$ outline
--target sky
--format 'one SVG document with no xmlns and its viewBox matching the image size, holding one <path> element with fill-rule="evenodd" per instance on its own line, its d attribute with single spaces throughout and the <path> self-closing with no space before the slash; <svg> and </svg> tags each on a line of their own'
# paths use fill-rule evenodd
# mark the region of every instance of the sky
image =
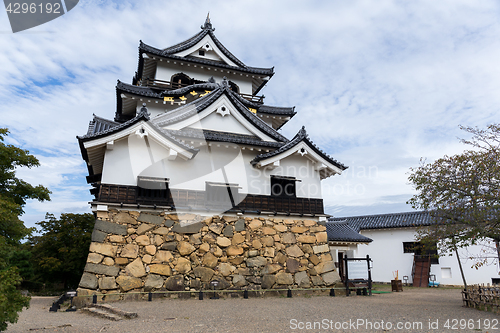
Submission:
<svg viewBox="0 0 500 333">
<path fill-rule="evenodd" d="M 6 13 L 0 9 L 0 127 L 7 127 L 11 131 L 5 142 L 27 149 L 39 159 L 41 167 L 16 171 L 19 177 L 35 185 L 42 184 L 52 191 L 51 202 L 29 201 L 22 218 L 30 228 L 47 214 L 90 212 L 91 196 L 84 177 L 88 174 L 75 136 L 85 134 L 93 113 L 112 120 L 116 109 L 115 80 L 130 83 L 137 68 L 139 40 L 161 49 L 185 40 L 199 32 L 208 12 L 217 37 L 232 53 L 247 65 L 257 67 L 274 67 L 275 74 L 263 90 L 268 105 L 296 107 L 297 115 L 279 131 L 291 139 L 303 125 L 315 143 L 331 156 L 349 167 L 344 173 L 324 180 L 322 188 L 326 212 L 337 217 L 359 215 L 404 212 L 413 210 L 406 202 L 415 192 L 408 180 L 410 167 L 418 167 L 422 158 L 429 162 L 443 156 L 459 153 L 466 148 L 457 138 L 469 138 L 458 125 L 484 127 L 498 121 L 500 99 L 500 2 L 467 0 L 417 1 L 330 1 L 271 0 L 207 1 L 186 0 L 180 1 L 81 1 L 71 12 L 40 26 L 13 35 Z"/>
</svg>

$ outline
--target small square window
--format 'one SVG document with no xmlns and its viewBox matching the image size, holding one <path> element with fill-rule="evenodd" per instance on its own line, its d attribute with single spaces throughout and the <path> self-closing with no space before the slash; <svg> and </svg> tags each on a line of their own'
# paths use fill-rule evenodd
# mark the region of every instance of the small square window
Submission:
<svg viewBox="0 0 500 333">
<path fill-rule="evenodd" d="M 418 249 L 419 243 L 415 242 L 403 242 L 403 252 L 406 253 L 416 253 Z"/>
<path fill-rule="evenodd" d="M 296 197 L 296 182 L 297 180 L 293 177 L 271 176 L 271 195 L 278 197 Z"/>
<path fill-rule="evenodd" d="M 452 272 L 450 267 L 442 267 L 441 270 L 441 278 L 445 279 L 448 278 L 452 278 Z"/>
<path fill-rule="evenodd" d="M 203 50 L 199 50 L 199 55 L 201 56 L 205 56 L 205 51 Z"/>
</svg>

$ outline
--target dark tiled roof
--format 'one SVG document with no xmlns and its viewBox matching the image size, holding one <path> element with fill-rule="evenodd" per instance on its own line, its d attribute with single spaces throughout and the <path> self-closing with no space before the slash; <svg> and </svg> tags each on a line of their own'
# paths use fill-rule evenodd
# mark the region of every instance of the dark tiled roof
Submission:
<svg viewBox="0 0 500 333">
<path fill-rule="evenodd" d="M 328 241 L 351 242 L 372 242 L 372 239 L 362 235 L 357 232 L 350 227 L 347 222 L 327 222 L 326 225 L 328 237 Z"/>
<path fill-rule="evenodd" d="M 163 130 L 151 122 L 148 122 L 150 118 L 146 107 L 142 107 L 140 112 L 137 115 L 137 116 L 125 122 L 118 125 L 112 127 L 102 128 L 102 131 L 96 132 L 95 130 L 89 134 L 90 126 L 87 134 L 83 136 L 76 136 L 80 143 L 81 149 L 84 149 L 82 143 L 88 141 L 107 136 L 111 134 L 115 133 L 132 126 L 142 120 L 146 121 L 168 140 L 182 147 L 186 150 L 196 155 L 199 150 L 191 146 L 176 138 L 169 133 Z M 84 155 L 83 152 L 82 150 L 82 155 Z"/>
<path fill-rule="evenodd" d="M 246 119 L 263 132 L 279 142 L 288 142 L 288 139 L 287 139 L 248 110 L 240 101 L 240 96 L 232 91 L 225 80 L 221 84 L 217 84 L 217 88 L 206 95 L 181 107 L 169 112 L 156 117 L 151 121 L 159 126 L 163 126 L 184 120 L 202 111 L 208 107 L 221 96 L 225 94 L 228 98 L 238 110 Z"/>
<path fill-rule="evenodd" d="M 295 109 L 295 107 L 280 107 L 263 105 L 258 108 L 258 112 L 270 114 L 281 115 L 287 115 L 291 117 L 292 117 L 296 114 Z"/>
<path fill-rule="evenodd" d="M 205 109 L 213 103 L 223 94 L 222 90 L 218 87 L 206 95 L 189 103 L 175 109 L 169 112 L 159 115 L 152 120 L 159 126 L 163 126 L 179 122 L 189 118 Z"/>
<path fill-rule="evenodd" d="M 91 125 L 89 125 L 89 129 L 86 135 L 76 137 L 81 141 L 88 141 L 97 138 L 107 136 L 108 134 L 115 133 L 121 130 L 129 127 L 137 123 L 142 120 L 147 121 L 150 119 L 146 108 L 142 108 L 140 112 L 137 115 L 137 116 L 127 121 L 116 126 L 106 128 L 99 132 L 93 131 L 89 134 Z"/>
<path fill-rule="evenodd" d="M 244 98 L 238 94 L 234 94 L 236 99 L 238 99 L 243 105 L 247 107 L 256 109 L 258 112 L 270 114 L 283 115 L 287 115 L 291 117 L 292 117 L 297 113 L 293 110 L 295 110 L 295 107 L 280 107 L 265 105 L 258 103 L 253 102 L 248 100 Z"/>
<path fill-rule="evenodd" d="M 212 66 L 222 68 L 241 71 L 249 73 L 271 76 L 274 75 L 274 68 L 264 68 L 252 67 L 244 65 L 240 66 L 233 66 L 212 60 L 194 57 L 183 57 L 177 56 L 160 49 L 155 48 L 144 43 L 140 40 L 139 53 L 148 53 L 165 58 L 170 59 L 182 61 L 190 61 L 188 62 L 203 64 Z"/>
<path fill-rule="evenodd" d="M 161 99 L 163 98 L 162 94 L 157 90 L 159 89 L 153 89 L 149 87 L 147 87 L 132 85 L 122 82 L 119 79 L 116 86 L 116 90 L 122 92 L 130 93 L 142 96 L 156 98 Z"/>
<path fill-rule="evenodd" d="M 140 86 L 131 85 L 118 80 L 116 88 L 117 90 L 143 96 L 151 97 L 161 99 L 166 96 L 182 96 L 191 91 L 195 89 L 203 90 L 206 89 L 215 89 L 219 86 L 215 83 L 206 83 L 196 84 L 188 86 L 173 90 L 164 90 L 159 87 L 155 88 Z"/>
<path fill-rule="evenodd" d="M 302 141 L 303 141 L 314 151 L 323 158 L 330 163 L 343 170 L 347 169 L 347 166 L 345 166 L 336 160 L 335 160 L 317 147 L 309 138 L 306 131 L 304 125 L 292 140 L 287 143 L 278 149 L 272 152 L 258 155 L 251 161 L 252 165 L 256 164 L 260 161 L 277 155 L 290 149 L 294 147 Z"/>
<path fill-rule="evenodd" d="M 242 62 L 226 49 L 222 43 L 218 40 L 213 32 L 216 29 L 213 29 L 211 23 L 208 21 L 201 27 L 202 31 L 187 40 L 170 47 L 164 49 L 163 52 L 166 54 L 172 54 L 180 52 L 190 48 L 195 45 L 200 41 L 207 35 L 211 37 L 216 45 L 223 53 L 227 57 L 236 64 L 241 67 L 246 67 L 244 63 Z"/>
<path fill-rule="evenodd" d="M 87 135 L 92 135 L 101 132 L 105 131 L 120 124 L 116 122 L 111 120 L 110 120 L 97 116 L 94 113 L 94 119 L 89 123 L 89 127 L 87 133 Z"/>
<path fill-rule="evenodd" d="M 116 87 L 117 91 L 131 93 L 137 95 L 161 99 L 164 97 L 175 96 L 182 96 L 193 90 L 213 90 L 219 87 L 218 84 L 209 82 L 190 85 L 188 86 L 173 90 L 164 90 L 160 87 L 151 88 L 151 87 L 138 86 L 125 83 L 119 80 Z M 256 109 L 259 112 L 278 115 L 286 115 L 292 117 L 296 114 L 295 107 L 280 107 L 264 105 L 252 102 L 245 99 L 238 94 L 234 93 L 235 97 L 245 106 Z"/>
<path fill-rule="evenodd" d="M 204 139 L 208 141 L 221 142 L 227 142 L 231 143 L 251 145 L 276 148 L 284 144 L 277 142 L 272 142 L 264 141 L 259 138 L 255 136 L 239 134 L 230 133 L 217 131 L 206 130 L 188 129 L 187 128 L 180 130 L 164 130 L 176 137 L 182 137 L 189 138 Z"/>
<path fill-rule="evenodd" d="M 329 218 L 329 222 L 338 222 L 340 221 L 348 223 L 350 227 L 357 231 L 368 229 L 376 229 L 395 228 L 410 227 L 427 226 L 433 224 L 433 221 L 428 211 L 416 211 L 414 212 L 398 213 L 388 214 L 372 215 L 348 217 Z"/>
</svg>

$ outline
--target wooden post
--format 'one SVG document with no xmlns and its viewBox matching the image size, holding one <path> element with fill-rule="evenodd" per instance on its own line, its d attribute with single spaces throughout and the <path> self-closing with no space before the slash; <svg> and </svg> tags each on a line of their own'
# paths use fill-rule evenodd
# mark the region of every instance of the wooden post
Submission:
<svg viewBox="0 0 500 333">
<path fill-rule="evenodd" d="M 369 296 L 372 296 L 372 282 L 371 273 L 370 262 L 370 258 L 368 254 L 366 256 L 368 268 L 368 286 Z"/>
<path fill-rule="evenodd" d="M 347 257 L 344 257 L 345 265 L 345 273 L 346 279 L 345 277 L 346 292 L 346 296 L 349 296 L 349 283 L 348 268 L 348 264 Z"/>
</svg>

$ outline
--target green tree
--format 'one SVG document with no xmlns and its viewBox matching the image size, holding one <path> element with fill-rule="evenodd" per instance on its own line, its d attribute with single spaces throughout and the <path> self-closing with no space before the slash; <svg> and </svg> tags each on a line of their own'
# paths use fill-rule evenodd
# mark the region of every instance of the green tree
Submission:
<svg viewBox="0 0 500 333">
<path fill-rule="evenodd" d="M 495 258 L 500 259 L 500 125 L 491 125 L 484 129 L 465 127 L 460 128 L 472 134 L 471 140 L 460 140 L 472 148 L 454 156 L 445 156 L 432 163 L 427 163 L 421 160 L 421 165 L 417 168 L 412 168 L 409 180 L 418 192 L 408 201 L 414 208 L 428 210 L 435 219 L 436 223 L 432 226 L 422 231 L 421 238 L 429 240 L 441 240 L 441 251 L 457 253 L 457 248 L 469 246 L 491 238 L 496 243 Z M 483 257 L 479 266 L 489 258 Z"/>
<path fill-rule="evenodd" d="M 47 214 L 44 221 L 36 222 L 40 227 L 41 236 L 34 236 L 29 238 L 32 245 L 32 251 L 38 277 L 43 282 L 60 282 L 64 284 L 65 288 L 76 288 L 81 277 L 86 261 L 91 240 L 91 237 L 95 220 L 93 214 L 88 213 L 84 214 L 62 214 L 58 220 L 53 214 Z"/>
<path fill-rule="evenodd" d="M 29 307 L 30 298 L 22 295 L 16 288 L 21 282 L 22 279 L 18 272 L 17 267 L 11 266 L 6 258 L 10 258 L 10 253 L 13 248 L 13 246 L 7 243 L 5 238 L 0 236 L 0 331 L 4 331 L 7 327 L 8 323 L 13 323 L 17 322 L 19 312 L 25 307 Z"/>
<path fill-rule="evenodd" d="M 35 166 L 40 166 L 38 160 L 26 150 L 10 145 L 4 143 L 4 137 L 8 134 L 8 130 L 4 128 L 0 128 L 0 235 L 6 238 L 8 242 L 15 243 L 24 237 L 29 234 L 30 230 L 24 226 L 19 217 L 24 213 L 23 208 L 27 199 L 36 199 L 41 201 L 50 200 L 49 195 L 50 193 L 48 189 L 40 185 L 34 186 L 16 177 L 15 173 L 16 168 L 23 167 L 31 168 Z"/>
<path fill-rule="evenodd" d="M 20 167 L 30 168 L 39 165 L 38 160 L 27 151 L 3 142 L 8 133 L 8 129 L 0 128 L 0 330 L 5 330 L 8 322 L 13 323 L 17 322 L 18 312 L 29 305 L 29 298 L 22 295 L 16 288 L 22 281 L 18 268 L 14 264 L 13 256 L 20 247 L 20 240 L 30 234 L 30 229 L 25 227 L 19 217 L 24 213 L 23 208 L 27 199 L 49 200 L 49 190 L 42 186 L 34 186 L 16 177 L 15 170 Z M 23 267 L 23 272 L 28 273 L 27 267 Z"/>
</svg>

